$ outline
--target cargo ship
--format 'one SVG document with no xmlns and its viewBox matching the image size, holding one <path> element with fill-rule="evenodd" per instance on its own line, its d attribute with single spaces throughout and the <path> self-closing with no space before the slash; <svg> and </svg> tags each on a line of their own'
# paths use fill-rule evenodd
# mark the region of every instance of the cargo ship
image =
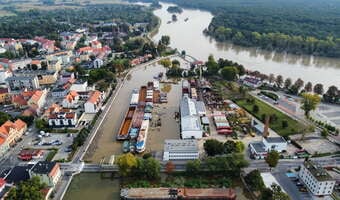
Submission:
<svg viewBox="0 0 340 200">
<path fill-rule="evenodd" d="M 145 151 L 145 149 L 147 138 L 149 126 L 149 120 L 143 120 L 140 130 L 137 140 L 136 145 L 136 151 L 139 153 L 141 153 Z"/>
<path fill-rule="evenodd" d="M 118 140 L 127 140 L 129 137 L 129 130 L 131 126 L 132 122 L 132 119 L 136 109 L 136 107 L 132 106 L 131 105 L 126 113 L 125 117 L 122 123 L 116 138 Z"/>
<path fill-rule="evenodd" d="M 132 93 L 130 102 L 130 106 L 137 106 L 139 101 L 139 91 L 138 89 L 134 89 Z"/>
</svg>

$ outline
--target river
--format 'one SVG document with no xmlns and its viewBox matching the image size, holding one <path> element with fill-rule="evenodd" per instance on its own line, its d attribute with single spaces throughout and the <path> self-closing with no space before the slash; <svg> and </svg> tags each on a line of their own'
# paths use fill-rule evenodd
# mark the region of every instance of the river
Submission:
<svg viewBox="0 0 340 200">
<path fill-rule="evenodd" d="M 244 65 L 248 70 L 256 70 L 268 74 L 272 73 L 276 75 L 280 74 L 285 78 L 289 77 L 293 79 L 302 78 L 305 82 L 310 81 L 314 84 L 319 83 L 324 84 L 325 88 L 331 85 L 335 85 L 340 87 L 340 59 L 327 58 L 323 57 L 305 56 L 300 56 L 282 53 L 273 52 L 261 50 L 254 48 L 247 48 L 235 45 L 225 42 L 217 42 L 210 37 L 203 34 L 203 30 L 207 28 L 213 16 L 210 12 L 199 10 L 183 9 L 183 13 L 177 15 L 178 21 L 173 23 L 166 23 L 171 20 L 171 14 L 166 11 L 170 4 L 161 2 L 162 8 L 154 11 L 154 14 L 161 19 L 161 24 L 158 31 L 153 37 L 154 41 L 158 41 L 162 35 L 169 35 L 171 39 L 170 46 L 176 48 L 180 51 L 184 50 L 189 54 L 201 60 L 207 60 L 208 55 L 213 54 L 216 59 L 220 58 L 224 58 L 232 60 Z M 185 18 L 189 18 L 187 22 L 184 21 Z"/>
</svg>

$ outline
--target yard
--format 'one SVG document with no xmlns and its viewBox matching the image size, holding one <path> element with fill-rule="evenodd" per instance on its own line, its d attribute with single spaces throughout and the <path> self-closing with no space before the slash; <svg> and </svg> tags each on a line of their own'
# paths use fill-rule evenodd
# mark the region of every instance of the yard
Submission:
<svg viewBox="0 0 340 200">
<path fill-rule="evenodd" d="M 264 115 L 275 116 L 276 120 L 271 120 L 270 124 L 270 128 L 272 129 L 280 135 L 283 136 L 287 136 L 299 133 L 306 131 L 306 126 L 291 118 L 278 110 L 275 109 L 270 106 L 259 100 L 254 98 L 252 101 L 247 101 L 247 99 L 242 99 L 234 101 L 238 104 L 238 105 L 242 107 L 258 119 L 262 121 L 263 123 L 263 117 Z M 256 106 L 258 107 L 257 111 L 253 108 Z"/>
</svg>

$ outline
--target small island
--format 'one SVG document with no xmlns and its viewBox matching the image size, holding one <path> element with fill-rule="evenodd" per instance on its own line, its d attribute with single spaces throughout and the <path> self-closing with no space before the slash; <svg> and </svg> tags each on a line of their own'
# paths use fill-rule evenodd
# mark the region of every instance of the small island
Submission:
<svg viewBox="0 0 340 200">
<path fill-rule="evenodd" d="M 178 13 L 179 14 L 183 12 L 183 9 L 181 7 L 175 6 L 169 6 L 167 9 L 168 12 L 171 13 Z"/>
</svg>

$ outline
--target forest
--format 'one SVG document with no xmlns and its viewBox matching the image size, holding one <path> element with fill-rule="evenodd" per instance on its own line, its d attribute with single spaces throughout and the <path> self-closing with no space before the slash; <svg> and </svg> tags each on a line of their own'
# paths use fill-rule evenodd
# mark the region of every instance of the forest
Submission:
<svg viewBox="0 0 340 200">
<path fill-rule="evenodd" d="M 204 9 L 210 11 L 214 16 L 213 20 L 205 32 L 220 41 L 230 41 L 237 45 L 259 47 L 263 49 L 272 50 L 297 54 L 306 54 L 332 57 L 336 57 L 340 56 L 340 2 L 335 0 L 324 1 L 322 0 L 315 0 L 311 1 L 307 0 L 184 0 L 164 0 L 178 5 L 184 7 Z"/>
<path fill-rule="evenodd" d="M 58 32 L 74 30 L 75 29 L 81 27 L 82 24 L 92 24 L 101 21 L 105 22 L 115 20 L 119 20 L 128 22 L 132 24 L 139 22 L 149 22 L 148 30 L 157 25 L 157 20 L 150 10 L 139 6 L 115 4 L 97 5 L 86 6 L 78 9 L 60 9 L 47 11 L 41 10 L 32 10 L 24 12 L 16 11 L 15 16 L 8 16 L 0 18 L 0 38 L 32 38 L 36 36 L 45 36 L 50 39 L 57 39 L 58 35 Z"/>
</svg>

